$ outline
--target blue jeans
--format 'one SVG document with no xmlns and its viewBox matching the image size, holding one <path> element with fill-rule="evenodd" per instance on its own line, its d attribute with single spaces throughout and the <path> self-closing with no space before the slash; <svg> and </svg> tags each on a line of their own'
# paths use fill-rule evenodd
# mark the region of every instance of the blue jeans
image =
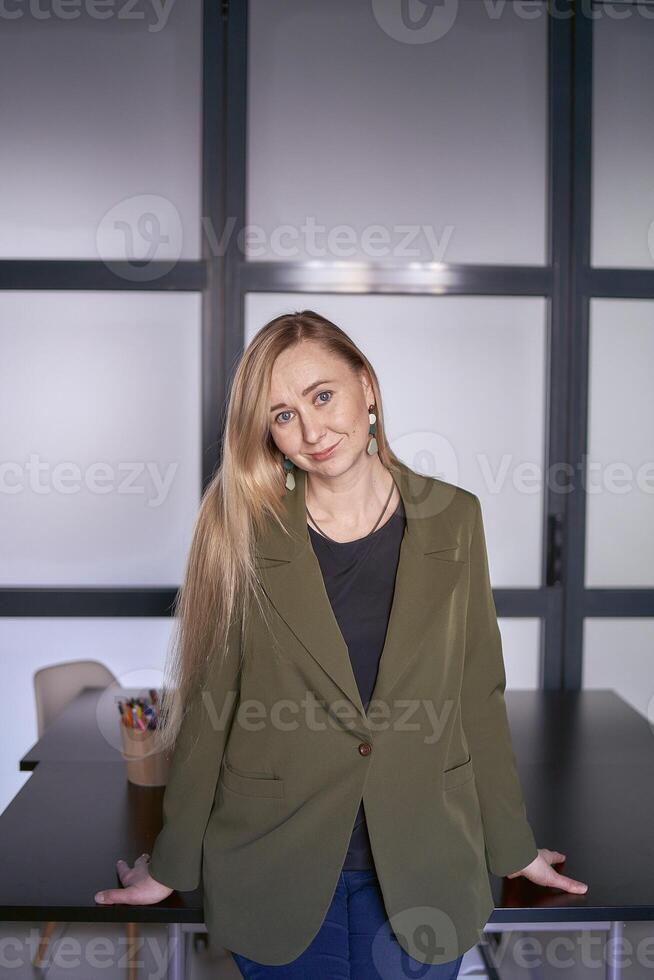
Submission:
<svg viewBox="0 0 654 980">
<path fill-rule="evenodd" d="M 386 914 L 380 887 L 374 870 L 346 870 L 341 872 L 333 898 L 319 931 L 304 952 L 292 962 L 282 965 L 263 965 L 234 952 L 233 957 L 245 980 L 263 980 L 270 977 L 279 980 L 453 980 L 457 977 L 463 956 L 442 964 L 424 964 L 409 956 L 392 933 Z"/>
</svg>

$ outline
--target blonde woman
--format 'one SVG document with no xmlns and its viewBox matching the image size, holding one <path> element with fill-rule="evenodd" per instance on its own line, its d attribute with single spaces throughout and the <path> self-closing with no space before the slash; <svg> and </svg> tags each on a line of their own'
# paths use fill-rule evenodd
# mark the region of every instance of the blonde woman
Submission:
<svg viewBox="0 0 654 980">
<path fill-rule="evenodd" d="M 151 904 L 201 884 L 209 938 L 231 951 L 243 976 L 332 980 L 411 977 L 454 980 L 464 952 L 478 942 L 493 907 L 488 871 L 582 894 L 588 886 L 556 872 L 552 866 L 566 855 L 537 847 L 525 811 L 506 714 L 504 663 L 490 582 L 479 498 L 463 488 L 419 474 L 393 455 L 386 438 L 380 388 L 373 366 L 344 331 L 317 313 L 306 311 L 276 317 L 256 334 L 237 365 L 230 393 L 221 464 L 202 500 L 176 611 L 178 628 L 164 688 L 162 736 L 175 751 L 164 799 L 164 823 L 151 854 L 117 865 L 123 887 L 96 894 L 99 903 Z"/>
</svg>

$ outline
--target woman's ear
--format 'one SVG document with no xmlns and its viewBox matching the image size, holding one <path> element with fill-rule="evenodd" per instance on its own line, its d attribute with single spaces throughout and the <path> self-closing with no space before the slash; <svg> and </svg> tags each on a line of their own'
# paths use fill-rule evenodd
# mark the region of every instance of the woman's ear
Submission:
<svg viewBox="0 0 654 980">
<path fill-rule="evenodd" d="M 363 368 L 360 373 L 360 378 L 367 406 L 374 401 L 374 390 L 369 376 L 367 370 Z"/>
</svg>

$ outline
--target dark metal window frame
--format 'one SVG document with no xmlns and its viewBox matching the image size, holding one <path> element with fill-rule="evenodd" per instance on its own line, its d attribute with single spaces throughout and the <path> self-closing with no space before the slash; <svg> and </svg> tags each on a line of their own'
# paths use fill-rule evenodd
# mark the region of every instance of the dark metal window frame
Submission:
<svg viewBox="0 0 654 980">
<path fill-rule="evenodd" d="M 223 0 L 221 5 L 205 0 L 203 19 L 203 138 L 202 215 L 218 233 L 233 219 L 236 223 L 224 254 L 216 255 L 204 233 L 202 260 L 181 263 L 147 284 L 133 284 L 117 276 L 100 261 L 0 261 L 0 289 L 157 289 L 202 291 L 202 399 L 203 488 L 207 485 L 219 460 L 224 413 L 231 374 L 244 345 L 244 295 L 251 292 L 477 295 L 544 297 L 548 302 L 545 473 L 553 462 L 567 463 L 578 478 L 587 443 L 589 302 L 592 297 L 654 298 L 654 270 L 590 268 L 592 73 L 592 20 L 586 15 L 588 3 L 575 0 L 548 0 L 556 16 L 548 16 L 548 263 L 543 266 L 448 264 L 441 271 L 408 269 L 400 263 L 350 263 L 340 282 L 331 271 L 328 283 L 319 271 L 302 262 L 247 262 L 237 246 L 236 232 L 245 226 L 247 69 L 247 0 Z M 539 588 L 494 589 L 499 617 L 533 617 L 541 619 L 541 686 L 575 689 L 581 686 L 583 620 L 587 616 L 653 616 L 654 588 L 590 589 L 584 588 L 585 496 L 582 481 L 577 478 L 570 493 L 561 493 L 547 480 L 542 525 L 542 584 Z M 169 616 L 176 590 L 164 588 L 0 589 L 0 616 Z M 352 288 L 351 268 L 360 270 L 359 286 Z"/>
<path fill-rule="evenodd" d="M 122 265 L 128 274 L 131 263 L 111 262 L 111 268 L 101 260 L 0 260 L 0 289 L 39 290 L 193 291 L 202 293 L 201 355 L 202 415 L 202 486 L 206 486 L 219 458 L 222 410 L 225 400 L 223 308 L 224 298 L 224 261 L 212 248 L 203 223 L 202 259 L 178 261 L 171 269 L 168 262 L 150 263 L 149 268 L 154 272 L 161 266 L 160 274 L 145 282 L 136 282 L 120 274 Z M 144 587 L 63 587 L 0 588 L 0 617 L 166 617 L 172 614 L 177 587 Z M 225 123 L 226 89 L 226 56 L 225 35 L 227 6 L 204 0 L 202 31 L 203 78 L 202 83 L 202 216 L 214 230 L 224 226 L 226 150 Z"/>
<path fill-rule="evenodd" d="M 587 456 L 589 373 L 589 322 L 590 300 L 599 297 L 654 299 L 654 269 L 591 267 L 592 131 L 593 94 L 593 20 L 587 16 L 577 15 L 573 22 L 573 56 L 571 94 L 573 109 L 573 144 L 570 164 L 573 180 L 573 188 L 570 235 L 572 248 L 569 305 L 570 360 L 568 457 L 575 467 Z M 579 689 L 582 681 L 584 621 L 586 617 L 650 617 L 654 615 L 654 588 L 585 588 L 586 495 L 583 486 L 577 485 L 568 500 L 567 526 L 563 544 L 563 563 L 565 570 L 565 616 L 562 647 L 564 653 L 560 686 L 566 689 Z M 590 9 L 601 9 L 602 0 L 597 0 Z"/>
</svg>

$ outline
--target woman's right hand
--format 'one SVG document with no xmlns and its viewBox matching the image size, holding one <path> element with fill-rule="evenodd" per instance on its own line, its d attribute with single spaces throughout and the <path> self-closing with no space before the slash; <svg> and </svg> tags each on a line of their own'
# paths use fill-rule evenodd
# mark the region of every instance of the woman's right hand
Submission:
<svg viewBox="0 0 654 980">
<path fill-rule="evenodd" d="M 143 905 L 155 904 L 165 899 L 172 893 L 173 889 L 159 882 L 150 875 L 148 870 L 149 854 L 143 854 L 135 862 L 132 869 L 124 859 L 118 859 L 116 865 L 119 877 L 123 887 L 116 889 L 109 889 L 97 892 L 94 897 L 96 902 L 103 905 L 116 904 Z"/>
</svg>

